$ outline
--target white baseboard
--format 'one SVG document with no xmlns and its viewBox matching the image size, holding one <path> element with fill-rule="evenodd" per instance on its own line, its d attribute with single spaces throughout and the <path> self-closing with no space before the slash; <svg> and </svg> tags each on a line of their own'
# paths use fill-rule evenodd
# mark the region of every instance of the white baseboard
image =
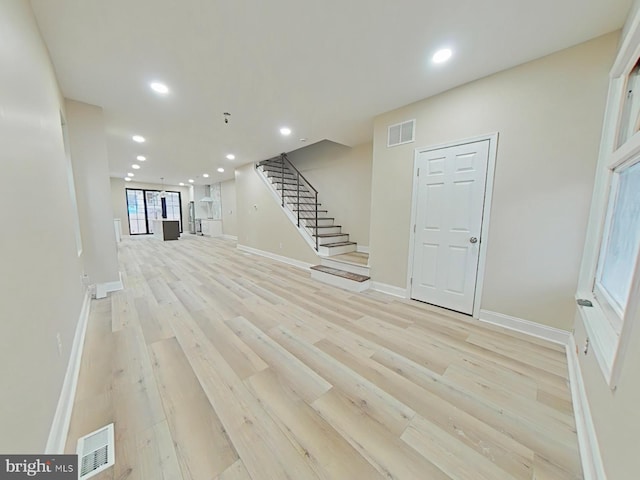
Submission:
<svg viewBox="0 0 640 480">
<path fill-rule="evenodd" d="M 84 343 L 90 310 L 91 298 L 88 289 L 85 294 L 84 300 L 76 327 L 73 343 L 62 388 L 48 438 L 45 451 L 46 454 L 60 454 L 64 453 L 76 392 Z"/>
<path fill-rule="evenodd" d="M 236 241 L 237 243 L 238 237 L 236 236 L 227 234 L 223 234 L 222 237 L 227 240 Z"/>
<path fill-rule="evenodd" d="M 119 271 L 119 280 L 110 282 L 101 283 L 95 285 L 96 298 L 100 299 L 101 298 L 105 298 L 108 293 L 116 291 L 123 290 L 124 288 L 122 280 L 122 275 Z"/>
<path fill-rule="evenodd" d="M 245 252 L 258 255 L 278 261 L 290 265 L 303 269 L 308 270 L 313 264 L 308 263 L 297 260 L 287 257 L 282 256 L 269 252 L 257 249 L 243 245 L 237 245 L 238 249 Z"/>
<path fill-rule="evenodd" d="M 402 298 L 408 298 L 407 291 L 405 288 L 395 286 L 378 282 L 372 281 L 370 289 L 377 291 L 394 296 Z"/>
<path fill-rule="evenodd" d="M 365 246 L 363 245 L 357 244 L 357 252 L 362 253 L 369 253 L 369 246 Z"/>
<path fill-rule="evenodd" d="M 353 292 L 360 293 L 370 288 L 370 280 L 362 282 L 358 282 L 323 272 L 311 269 L 311 278 L 329 285 Z"/>
<path fill-rule="evenodd" d="M 567 345 L 571 334 L 570 332 L 519 318 L 495 312 L 484 310 L 480 310 L 479 320 L 485 322 L 504 327 L 516 331 L 540 338 L 562 345 Z"/>
<path fill-rule="evenodd" d="M 585 480 L 606 480 L 606 475 L 601 456 L 595 428 L 592 419 L 586 391 L 576 350 L 575 338 L 571 334 L 566 347 L 570 385 L 581 460 Z"/>
<path fill-rule="evenodd" d="M 488 310 L 480 310 L 480 314 L 478 320 L 500 326 L 546 340 L 554 343 L 558 343 L 561 345 L 565 345 L 569 342 L 570 332 L 531 321 L 497 312 L 492 312 Z"/>
</svg>

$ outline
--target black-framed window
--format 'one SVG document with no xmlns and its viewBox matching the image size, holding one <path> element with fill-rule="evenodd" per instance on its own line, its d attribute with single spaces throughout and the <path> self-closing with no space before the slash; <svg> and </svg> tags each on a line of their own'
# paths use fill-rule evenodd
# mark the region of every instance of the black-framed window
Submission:
<svg viewBox="0 0 640 480">
<path fill-rule="evenodd" d="M 180 232 L 182 233 L 182 220 L 181 197 L 180 192 L 172 191 L 166 191 L 163 197 L 160 190 L 136 189 L 126 188 L 126 193 L 127 207 L 129 226 L 129 231 L 131 235 L 149 234 L 153 233 L 151 220 L 164 218 L 168 220 L 175 220 L 179 221 Z"/>
</svg>

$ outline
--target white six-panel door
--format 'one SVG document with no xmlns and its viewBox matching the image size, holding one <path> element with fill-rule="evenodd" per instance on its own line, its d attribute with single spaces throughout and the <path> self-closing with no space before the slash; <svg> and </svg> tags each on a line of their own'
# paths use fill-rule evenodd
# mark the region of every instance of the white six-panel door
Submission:
<svg viewBox="0 0 640 480">
<path fill-rule="evenodd" d="M 411 298 L 472 315 L 476 286 L 489 148 L 489 139 L 477 142 L 418 153 L 416 158 L 417 192 L 415 205 L 413 263 L 411 289 Z"/>
</svg>

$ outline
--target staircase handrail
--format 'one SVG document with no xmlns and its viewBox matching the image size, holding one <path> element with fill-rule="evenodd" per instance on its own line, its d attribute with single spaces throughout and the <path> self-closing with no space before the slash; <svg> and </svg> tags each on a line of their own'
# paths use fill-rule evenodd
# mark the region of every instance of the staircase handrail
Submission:
<svg viewBox="0 0 640 480">
<path fill-rule="evenodd" d="M 301 179 L 312 190 L 315 198 L 314 203 L 315 225 L 313 228 L 315 232 L 315 250 L 319 252 L 318 221 L 318 192 L 315 188 L 289 160 L 285 152 L 279 156 L 265 161 L 275 160 L 278 158 L 282 161 L 281 172 L 283 186 L 281 195 L 282 203 L 282 207 L 285 208 L 285 194 L 284 181 L 285 165 L 295 174 L 296 178 L 297 204 L 297 227 L 300 228 L 300 214 L 301 210 L 300 195 Z M 265 163 L 260 161 L 256 166 L 257 167 Z"/>
</svg>

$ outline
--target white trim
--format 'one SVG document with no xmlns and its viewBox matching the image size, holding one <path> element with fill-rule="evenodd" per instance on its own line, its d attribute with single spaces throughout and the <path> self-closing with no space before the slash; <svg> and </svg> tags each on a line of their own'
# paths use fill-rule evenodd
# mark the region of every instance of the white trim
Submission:
<svg viewBox="0 0 640 480">
<path fill-rule="evenodd" d="M 488 242 L 488 238 L 496 162 L 497 156 L 498 132 L 464 139 L 448 143 L 415 149 L 414 154 L 413 190 L 412 195 L 411 217 L 409 241 L 409 249 L 406 286 L 406 298 L 411 298 L 411 279 L 413 275 L 413 269 L 415 234 L 412 227 L 416 223 L 417 183 L 417 161 L 419 153 L 484 141 L 489 141 L 483 212 L 482 217 L 478 263 L 476 277 L 475 294 L 472 315 L 475 319 L 479 317 L 482 297 Z"/>
<path fill-rule="evenodd" d="M 339 288 L 350 291 L 359 293 L 369 289 L 370 287 L 370 280 L 359 282 L 325 272 L 311 269 L 311 278 L 317 281 Z"/>
<path fill-rule="evenodd" d="M 544 339 L 557 344 L 566 345 L 570 338 L 571 334 L 570 332 L 520 318 L 486 310 L 480 310 L 480 314 L 478 318 L 480 321 L 500 326 L 536 337 Z"/>
<path fill-rule="evenodd" d="M 52 423 L 45 449 L 45 454 L 62 454 L 64 451 L 70 424 L 78 381 L 79 373 L 90 310 L 91 300 L 89 290 L 86 290 L 76 329 L 64 380 L 57 406 Z"/>
<path fill-rule="evenodd" d="M 407 291 L 407 289 L 379 282 L 371 281 L 370 288 L 375 291 L 402 298 L 409 298 Z"/>
<path fill-rule="evenodd" d="M 265 251 L 239 244 L 236 248 L 242 251 L 253 254 L 258 255 L 290 265 L 295 266 L 295 267 L 308 270 L 313 264 L 304 262 Z"/>
<path fill-rule="evenodd" d="M 224 234 L 222 236 L 223 239 L 233 241 L 238 241 L 238 237 L 234 235 Z"/>
<path fill-rule="evenodd" d="M 365 253 L 369 254 L 370 253 L 369 246 L 366 246 L 358 244 L 357 245 L 356 251 L 360 253 Z"/>
<path fill-rule="evenodd" d="M 596 431 L 593 422 L 577 353 L 577 348 L 574 336 L 570 335 L 566 348 L 570 386 L 572 395 L 572 400 L 577 432 L 580 455 L 585 480 L 606 480 L 606 475 L 600 452 Z"/>
<path fill-rule="evenodd" d="M 124 288 L 122 280 L 122 274 L 123 273 L 119 272 L 119 280 L 116 281 L 100 283 L 95 285 L 96 298 L 98 299 L 106 297 L 108 293 L 123 290 Z"/>
</svg>

